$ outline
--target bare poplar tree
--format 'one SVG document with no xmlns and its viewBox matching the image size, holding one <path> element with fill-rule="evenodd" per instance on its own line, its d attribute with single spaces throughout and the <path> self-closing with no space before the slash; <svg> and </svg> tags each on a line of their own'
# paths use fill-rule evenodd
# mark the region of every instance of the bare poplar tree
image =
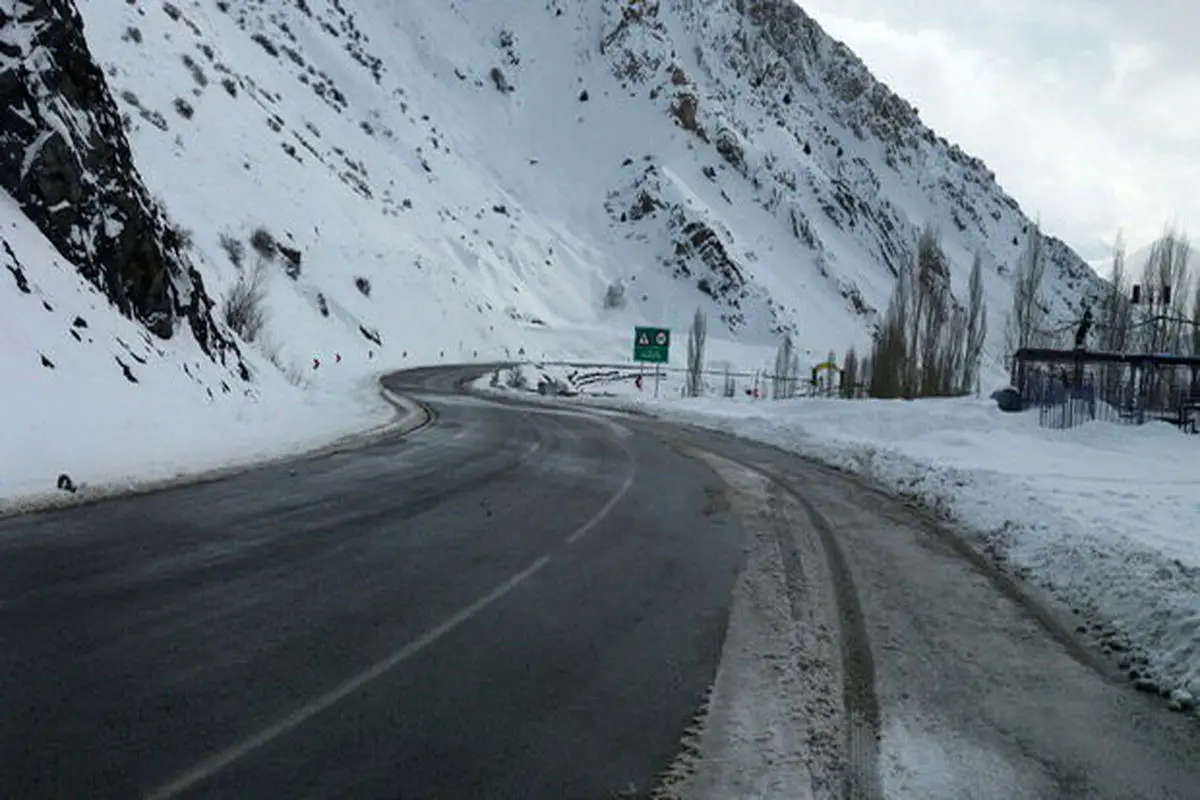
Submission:
<svg viewBox="0 0 1200 800">
<path fill-rule="evenodd" d="M 907 288 L 909 292 L 909 314 L 907 319 L 905 376 L 903 391 L 906 397 L 922 396 L 936 379 L 931 373 L 936 360 L 937 342 L 943 308 L 940 302 L 940 293 L 948 282 L 948 268 L 934 229 L 927 224 L 919 235 L 916 248 L 915 271 Z"/>
<path fill-rule="evenodd" d="M 774 399 L 782 399 L 785 395 L 785 388 L 788 378 L 788 374 L 792 345 L 790 334 L 786 333 L 777 350 L 773 372 L 772 385 L 772 395 Z"/>
<path fill-rule="evenodd" d="M 926 227 L 918 238 L 914 258 L 911 254 L 902 265 L 884 318 L 877 332 L 871 354 L 869 371 L 860 367 L 860 372 L 869 375 L 869 394 L 873 397 L 949 396 L 963 392 L 970 336 L 969 315 L 957 302 L 951 290 L 948 262 L 934 229 Z M 982 318 L 982 288 L 980 275 L 979 313 Z M 987 332 L 978 322 L 980 337 Z"/>
<path fill-rule="evenodd" d="M 799 351 L 793 346 L 788 366 L 788 373 L 791 377 L 788 389 L 789 397 L 795 397 L 799 393 L 800 379 L 800 360 Z"/>
<path fill-rule="evenodd" d="M 1194 356 L 1200 356 L 1200 274 L 1194 277 L 1194 288 L 1191 319 L 1192 323 L 1191 340 L 1191 354 Z"/>
<path fill-rule="evenodd" d="M 777 350 L 772 383 L 772 392 L 774 399 L 787 399 L 795 396 L 796 392 L 797 379 L 799 374 L 799 355 L 795 347 L 790 334 L 786 333 Z"/>
<path fill-rule="evenodd" d="M 695 313 L 688 337 L 687 354 L 686 394 L 690 397 L 700 397 L 703 392 L 703 369 L 707 327 L 706 316 L 702 310 L 698 308 Z"/>
<path fill-rule="evenodd" d="M 954 304 L 952 298 L 943 306 L 947 320 L 940 331 L 937 355 L 937 379 L 935 396 L 955 396 L 965 394 L 968 390 L 963 382 L 966 360 L 968 332 L 966 310 Z"/>
<path fill-rule="evenodd" d="M 1011 354 L 1020 349 L 1033 346 L 1038 342 L 1044 314 L 1044 305 L 1041 292 L 1046 266 L 1042 235 L 1039 226 L 1035 224 L 1028 233 L 1025 246 L 1018 261 L 1013 280 L 1013 302 L 1005 332 L 1006 344 Z"/>
<path fill-rule="evenodd" d="M 1161 317 L 1148 327 L 1149 339 L 1147 346 L 1150 352 L 1181 352 L 1183 341 L 1183 325 L 1181 321 L 1186 314 L 1191 246 L 1187 236 L 1171 226 L 1167 226 L 1162 235 L 1152 246 L 1142 276 L 1143 287 L 1152 301 L 1151 314 Z M 1170 293 L 1164 303 L 1164 292 Z"/>
<path fill-rule="evenodd" d="M 840 393 L 843 398 L 849 399 L 856 397 L 856 389 L 859 379 L 859 360 L 855 348 L 851 346 L 844 357 Z"/>
<path fill-rule="evenodd" d="M 917 277 L 912 305 L 916 319 L 910 319 L 910 330 L 915 331 L 915 338 L 909 341 L 910 373 L 914 378 L 906 388 L 906 396 L 946 396 L 959 394 L 967 347 L 967 316 L 954 297 L 951 288 L 949 264 L 936 233 L 932 228 L 926 227 L 919 238 L 917 250 Z"/>
<path fill-rule="evenodd" d="M 968 307 L 966 319 L 965 346 L 961 376 L 960 391 L 965 394 L 970 392 L 976 385 L 978 381 L 983 350 L 987 334 L 987 322 L 986 305 L 983 294 L 982 267 L 982 259 L 978 251 L 974 258 L 969 279 L 968 298 Z"/>
<path fill-rule="evenodd" d="M 1142 271 L 1143 295 L 1145 299 L 1148 324 L 1140 326 L 1142 347 L 1152 353 L 1181 353 L 1184 342 L 1182 321 L 1186 312 L 1190 244 L 1188 238 L 1169 224 L 1161 236 L 1151 246 L 1149 255 Z M 1174 374 L 1152 371 L 1146 376 L 1145 391 L 1151 403 L 1163 402 L 1174 390 Z"/>
<path fill-rule="evenodd" d="M 826 386 L 825 391 L 826 396 L 834 396 L 835 391 L 840 392 L 841 386 L 841 381 L 843 378 L 841 370 L 837 366 L 836 353 L 831 349 L 827 354 L 824 364 L 827 365 L 820 371 L 823 373 Z M 838 383 L 835 389 L 834 383 L 835 377 Z"/>
<path fill-rule="evenodd" d="M 1131 286 L 1126 267 L 1126 251 L 1123 236 L 1118 235 L 1114 248 L 1111 279 L 1099 304 L 1098 339 L 1100 350 L 1113 353 L 1126 353 L 1131 344 L 1133 316 L 1133 307 L 1130 300 Z M 1111 364 L 1103 367 L 1101 371 L 1101 384 L 1103 396 L 1111 398 L 1120 390 L 1124 380 L 1124 366 Z"/>
<path fill-rule="evenodd" d="M 912 272 L 910 264 L 905 263 L 900 270 L 882 322 L 876 332 L 870 357 L 869 386 L 869 396 L 879 398 L 897 398 L 903 396 L 909 355 L 907 350 L 910 289 Z"/>
</svg>

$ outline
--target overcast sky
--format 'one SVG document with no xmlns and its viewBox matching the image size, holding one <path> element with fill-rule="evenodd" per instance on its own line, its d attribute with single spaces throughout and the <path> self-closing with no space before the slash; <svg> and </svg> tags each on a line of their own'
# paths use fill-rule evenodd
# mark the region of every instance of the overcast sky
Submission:
<svg viewBox="0 0 1200 800">
<path fill-rule="evenodd" d="M 1133 250 L 1155 237 L 1166 222 L 1175 222 L 1200 240 L 1200 0 L 798 0 L 834 38 L 842 40 L 891 88 L 918 107 L 926 124 L 989 164 L 1000 182 L 1048 232 L 1065 239 L 1088 259 L 1103 255 L 1099 242 L 1111 242 L 1120 228 Z"/>
</svg>

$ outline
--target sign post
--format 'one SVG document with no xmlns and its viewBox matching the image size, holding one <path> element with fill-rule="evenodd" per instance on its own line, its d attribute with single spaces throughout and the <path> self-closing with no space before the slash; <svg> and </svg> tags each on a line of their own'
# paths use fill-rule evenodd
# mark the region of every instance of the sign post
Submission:
<svg viewBox="0 0 1200 800">
<path fill-rule="evenodd" d="M 639 363 L 664 364 L 669 362 L 670 333 L 669 329 L 656 327 L 636 327 L 634 333 L 634 344 L 633 359 Z M 660 370 L 655 366 L 655 397 L 658 398 Z"/>
</svg>

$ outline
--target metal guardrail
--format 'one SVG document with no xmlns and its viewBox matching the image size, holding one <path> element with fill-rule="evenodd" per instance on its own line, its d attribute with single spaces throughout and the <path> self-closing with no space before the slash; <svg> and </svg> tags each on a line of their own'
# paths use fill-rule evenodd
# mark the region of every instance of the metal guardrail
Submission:
<svg viewBox="0 0 1200 800">
<path fill-rule="evenodd" d="M 767 370 L 750 371 L 707 368 L 700 371 L 701 375 L 719 387 L 713 394 L 721 396 L 724 380 L 728 378 L 741 383 L 740 389 L 745 392 L 747 383 L 751 383 L 749 390 L 758 389 L 760 399 L 772 399 L 776 380 L 780 382 L 783 398 L 841 397 L 840 392 L 837 388 L 815 390 L 804 376 L 778 376 Z M 670 375 L 683 376 L 688 373 L 687 368 L 663 364 L 628 362 L 595 362 L 543 360 L 526 360 L 519 363 L 533 369 L 550 366 L 572 368 L 591 373 L 600 373 L 607 371 L 618 374 L 608 376 L 608 380 L 632 381 L 640 374 L 644 380 L 653 380 L 657 374 L 660 379 Z M 602 382 L 604 378 L 580 383 L 575 379 L 576 387 Z M 856 390 L 855 397 L 863 397 L 863 392 Z"/>
</svg>

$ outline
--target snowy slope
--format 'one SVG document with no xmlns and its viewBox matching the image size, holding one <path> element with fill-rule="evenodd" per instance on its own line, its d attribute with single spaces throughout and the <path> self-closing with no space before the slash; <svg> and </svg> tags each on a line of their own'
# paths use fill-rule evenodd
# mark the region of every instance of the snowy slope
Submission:
<svg viewBox="0 0 1200 800">
<path fill-rule="evenodd" d="M 387 422 L 393 413 L 372 385 L 350 379 L 328 386 L 313 381 L 305 390 L 291 385 L 273 366 L 259 359 L 253 385 L 242 382 L 235 371 L 215 364 L 188 334 L 163 342 L 112 309 L 110 301 L 76 271 L 20 213 L 11 196 L 0 191 L 0 196 L 0 285 L 4 313 L 0 313 L 0 371 L 6 376 L 2 401 L 6 422 L 0 432 L 0 513 L 9 510 L 7 502 L 16 497 L 37 501 L 53 490 L 61 473 L 79 485 L 102 478 L 105 491 L 119 490 L 145 480 L 161 481 L 223 466 L 231 460 L 246 461 L 322 445 L 343 435 Z"/>
<path fill-rule="evenodd" d="M 706 299 L 746 343 L 774 346 L 773 329 L 794 326 L 814 353 L 864 340 L 873 309 L 885 304 L 898 251 L 927 220 L 941 227 L 961 285 L 973 250 L 984 250 L 997 335 L 1007 294 L 1005 278 L 1028 222 L 983 166 L 923 128 L 912 109 L 874 82 L 861 64 L 798 11 L 777 24 L 732 2 L 603 4 L 564 0 L 524 7 L 465 0 L 444 5 L 340 0 L 164 3 L 142 0 L 120 6 L 83 4 L 90 40 L 128 116 L 139 167 L 178 221 L 191 229 L 214 286 L 228 285 L 234 270 L 216 242 L 222 232 L 241 236 L 261 224 L 304 254 L 302 277 L 273 287 L 276 335 L 297 358 L 334 341 L 366 347 L 359 324 L 382 333 L 389 349 L 467 357 L 483 342 L 535 347 L 536 328 L 583 332 L 577 348 L 614 346 L 601 331 L 625 332 L 634 320 L 680 324 Z M 1081 261 L 1064 251 L 1048 293 L 1062 312 L 1089 275 Z M 337 310 L 309 342 L 287 332 L 283 320 L 318 313 L 318 292 Z M 665 208 L 641 222 L 619 219 L 644 187 Z M 729 263 L 707 258 L 716 245 L 677 258 L 677 245 L 710 229 Z M 615 314 L 602 308 L 605 289 L 624 278 L 631 308 Z M 685 96 L 695 98 L 696 134 L 678 124 L 672 112 Z M 372 280 L 370 299 L 354 289 L 356 274 Z M 717 302 L 699 288 L 704 279 L 713 292 L 729 287 Z M 777 34 L 782 23 L 803 27 Z"/>
<path fill-rule="evenodd" d="M 984 255 L 993 359 L 999 358 L 1010 271 L 1030 222 L 982 164 L 925 128 L 914 109 L 873 79 L 860 62 L 787 0 L 747 4 L 734 0 L 609 3 L 557 0 L 525 5 L 463 0 L 436 4 L 374 0 L 129 0 L 123 3 L 80 0 L 88 41 L 117 101 L 142 179 L 178 229 L 218 311 L 241 277 L 264 268 L 267 320 L 246 358 L 274 363 L 287 383 L 259 372 L 249 388 L 267 404 L 292 402 L 293 386 L 333 368 L 336 353 L 361 372 L 421 363 L 517 356 L 627 358 L 631 325 L 648 322 L 682 329 L 698 305 L 713 316 L 710 353 L 751 369 L 769 362 L 781 330 L 793 330 L 807 358 L 865 343 L 890 290 L 900 254 L 925 222 L 940 228 L 961 297 L 972 253 Z M 1045 292 L 1054 316 L 1070 315 L 1096 278 L 1064 244 L 1051 240 L 1054 263 Z M 282 246 L 261 257 L 249 241 L 261 229 Z M 21 298 L 0 291 L 0 317 Z M 37 246 L 16 256 L 37 265 Z"/>
</svg>

